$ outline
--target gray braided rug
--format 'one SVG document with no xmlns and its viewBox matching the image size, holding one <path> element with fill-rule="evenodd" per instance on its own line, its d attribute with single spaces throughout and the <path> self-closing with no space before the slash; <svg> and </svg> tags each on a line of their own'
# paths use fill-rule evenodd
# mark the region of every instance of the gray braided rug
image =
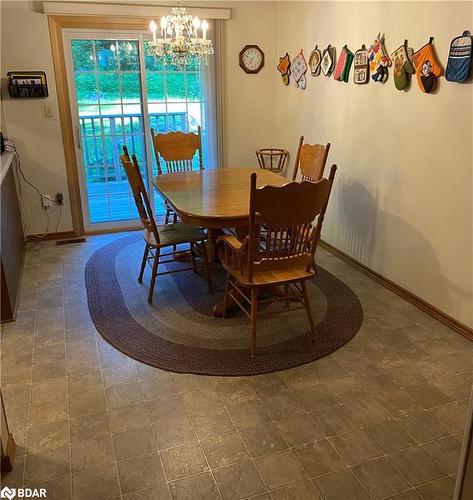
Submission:
<svg viewBox="0 0 473 500">
<path fill-rule="evenodd" d="M 223 299 L 225 272 L 220 266 L 212 268 L 212 277 L 215 293 L 209 294 L 205 278 L 192 272 L 187 272 L 158 276 L 152 305 L 147 304 L 147 297 L 150 271 L 146 270 L 143 285 L 137 282 L 144 244 L 140 234 L 135 234 L 117 240 L 101 248 L 90 257 L 86 267 L 86 284 L 90 314 L 98 331 L 106 341 L 125 354 L 139 361 L 162 369 L 176 372 L 223 376 L 240 376 L 261 374 L 298 366 L 318 359 L 334 351 L 352 339 L 362 325 L 363 315 L 361 304 L 352 290 L 330 273 L 319 267 L 317 275 L 309 286 L 318 339 L 314 340 L 310 333 L 306 315 L 304 310 L 288 311 L 278 315 L 272 313 L 285 307 L 283 303 L 275 303 L 266 306 L 258 317 L 258 355 L 253 358 L 249 352 L 249 327 L 247 318 L 240 310 L 227 319 L 213 317 L 212 312 L 213 305 Z M 183 264 L 173 263 L 167 265 L 178 266 Z"/>
</svg>

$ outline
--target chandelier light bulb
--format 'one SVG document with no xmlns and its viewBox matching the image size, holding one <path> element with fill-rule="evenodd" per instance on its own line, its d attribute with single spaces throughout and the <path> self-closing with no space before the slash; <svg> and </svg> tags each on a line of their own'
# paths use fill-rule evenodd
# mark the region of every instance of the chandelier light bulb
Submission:
<svg viewBox="0 0 473 500">
<path fill-rule="evenodd" d="M 196 15 L 193 19 L 192 23 L 195 30 L 198 30 L 200 28 L 201 24 L 201 22 L 200 20 Z"/>
<path fill-rule="evenodd" d="M 152 32 L 153 36 L 153 43 L 156 43 L 156 37 L 157 25 L 155 21 L 153 19 L 150 23 L 149 27 Z"/>
<path fill-rule="evenodd" d="M 167 18 L 168 17 L 164 16 L 162 18 L 161 16 L 160 25 L 163 30 L 165 30 L 166 29 L 168 24 Z"/>
<path fill-rule="evenodd" d="M 206 39 L 206 36 L 208 28 L 209 27 L 208 22 L 204 19 L 202 22 L 201 27 L 202 25 L 202 33 L 203 39 Z"/>
</svg>

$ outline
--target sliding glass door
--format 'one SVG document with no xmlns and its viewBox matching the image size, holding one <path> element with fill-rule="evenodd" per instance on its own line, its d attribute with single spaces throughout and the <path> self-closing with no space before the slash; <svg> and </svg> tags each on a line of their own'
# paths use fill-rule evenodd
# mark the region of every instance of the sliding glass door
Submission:
<svg viewBox="0 0 473 500">
<path fill-rule="evenodd" d="M 87 231 L 134 226 L 138 224 L 138 216 L 120 159 L 123 145 L 127 146 L 130 153 L 136 154 L 158 218 L 163 213 L 162 200 L 154 194 L 150 181 L 156 173 L 156 165 L 150 137 L 150 127 L 154 128 L 156 132 L 179 131 L 196 131 L 198 126 L 202 126 L 204 157 L 206 168 L 215 164 L 214 139 L 209 117 L 214 107 L 209 90 L 211 68 L 193 63 L 182 72 L 169 65 L 164 66 L 149 54 L 148 44 L 143 33 L 117 33 L 68 31 L 63 34 L 72 113 L 76 139 L 76 153 L 84 222 Z"/>
</svg>

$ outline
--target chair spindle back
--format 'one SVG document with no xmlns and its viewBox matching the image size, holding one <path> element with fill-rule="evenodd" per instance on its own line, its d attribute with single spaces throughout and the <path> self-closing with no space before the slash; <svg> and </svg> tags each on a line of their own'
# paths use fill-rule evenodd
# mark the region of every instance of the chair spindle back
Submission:
<svg viewBox="0 0 473 500">
<path fill-rule="evenodd" d="M 130 159 L 127 147 L 123 146 L 123 153 L 120 157 L 123 166 L 128 179 L 139 215 L 141 221 L 145 229 L 153 233 L 157 244 L 159 244 L 159 233 L 154 218 L 147 191 L 141 174 L 136 156 L 134 153 Z"/>
<path fill-rule="evenodd" d="M 300 169 L 302 180 L 313 182 L 317 181 L 323 177 L 325 166 L 330 148 L 330 143 L 327 143 L 325 146 L 320 144 L 304 144 L 304 136 L 301 136 L 300 138 L 293 174 L 293 181 L 295 181 L 299 170 Z"/>
<path fill-rule="evenodd" d="M 289 265 L 299 264 L 309 272 L 313 263 L 316 248 L 320 235 L 323 221 L 337 167 L 333 165 L 328 179 L 324 178 L 314 182 L 292 182 L 280 187 L 270 186 L 256 187 L 257 173 L 251 173 L 250 197 L 248 269 L 248 277 L 251 282 L 255 270 L 267 270 L 282 271 Z M 261 227 L 264 227 L 264 234 L 262 238 Z M 317 217 L 317 222 L 314 228 L 313 223 Z"/>
<path fill-rule="evenodd" d="M 193 170 L 193 162 L 196 152 L 198 152 L 199 170 L 203 170 L 201 131 L 200 125 L 197 133 L 186 133 L 179 131 L 162 134 L 156 134 L 152 127 L 151 132 L 158 171 L 158 175 L 163 175 L 162 159 L 166 168 L 166 173 L 184 172 Z"/>
</svg>

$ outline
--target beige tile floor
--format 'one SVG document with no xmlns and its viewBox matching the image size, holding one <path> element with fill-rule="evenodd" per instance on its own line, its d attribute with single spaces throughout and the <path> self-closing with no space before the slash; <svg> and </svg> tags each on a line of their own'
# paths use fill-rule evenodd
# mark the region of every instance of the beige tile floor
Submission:
<svg viewBox="0 0 473 500">
<path fill-rule="evenodd" d="M 87 243 L 60 247 L 48 243 L 31 245 L 26 258 L 18 319 L 2 329 L 2 386 L 9 422 L 18 446 L 14 471 L 2 479 L 9 486 L 47 487 L 49 500 L 156 499 L 322 499 L 333 500 L 364 499 L 451 499 L 473 376 L 473 344 L 321 249 L 317 261 L 356 290 L 366 313 L 362 329 L 352 342 L 322 360 L 283 372 L 253 377 L 225 378 L 175 374 L 142 365 L 117 352 L 97 335 L 88 313 L 84 283 L 84 265 L 93 251 L 120 235 L 90 237 Z"/>
</svg>

